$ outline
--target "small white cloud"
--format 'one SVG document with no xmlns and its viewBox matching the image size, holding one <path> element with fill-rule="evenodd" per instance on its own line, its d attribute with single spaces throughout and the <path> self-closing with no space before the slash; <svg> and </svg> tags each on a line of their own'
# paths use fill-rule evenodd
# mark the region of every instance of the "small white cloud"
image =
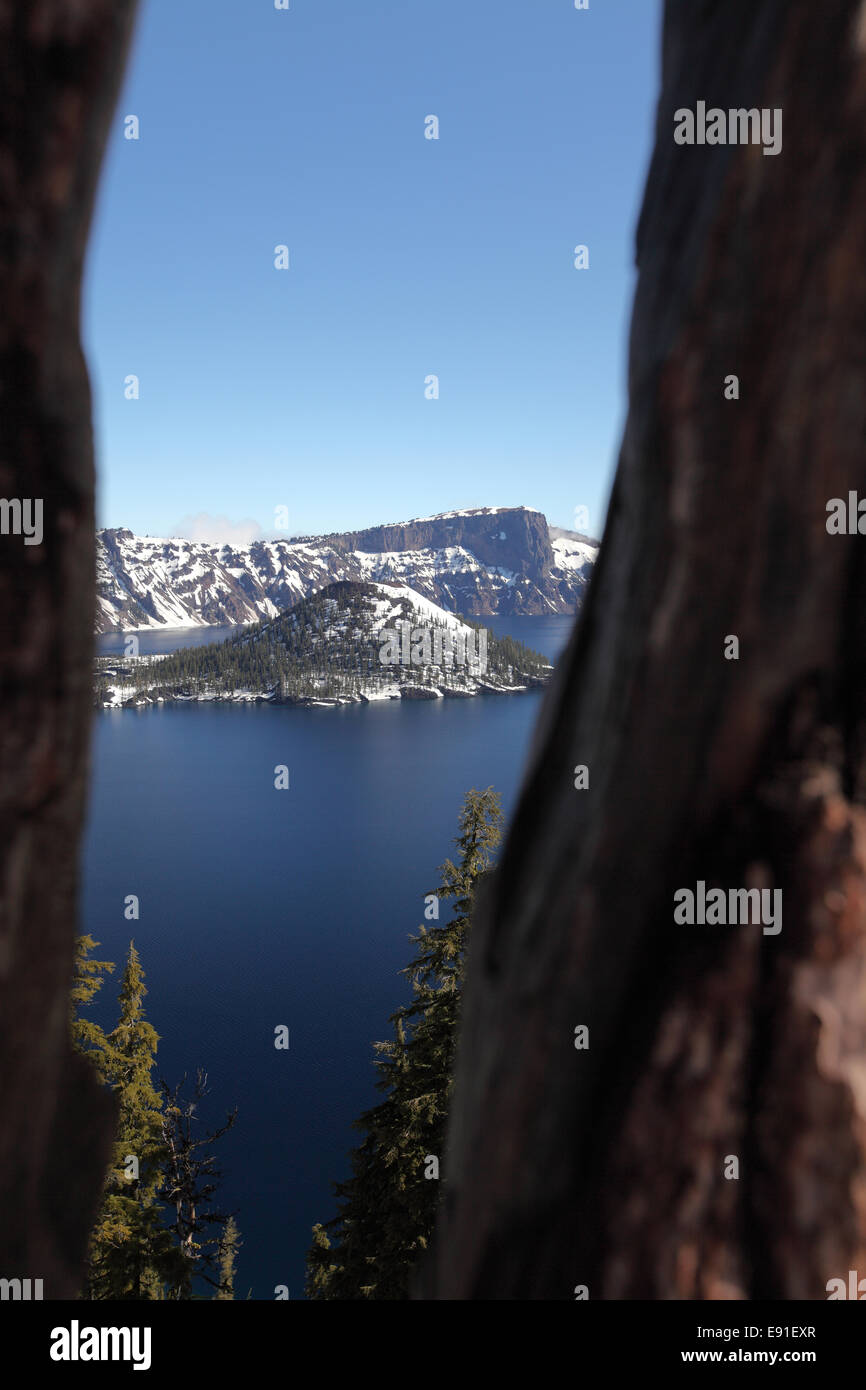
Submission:
<svg viewBox="0 0 866 1390">
<path fill-rule="evenodd" d="M 215 544 L 247 545 L 264 537 L 263 529 L 257 521 L 246 518 L 234 522 L 225 516 L 215 516 L 203 511 L 193 516 L 184 516 L 171 531 L 171 536 Z"/>
</svg>

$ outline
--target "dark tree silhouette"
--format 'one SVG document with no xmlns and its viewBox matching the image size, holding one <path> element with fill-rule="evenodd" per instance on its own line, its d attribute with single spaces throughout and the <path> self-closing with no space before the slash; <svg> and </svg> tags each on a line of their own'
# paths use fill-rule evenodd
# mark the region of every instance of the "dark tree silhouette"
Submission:
<svg viewBox="0 0 866 1390">
<path fill-rule="evenodd" d="M 173 1088 L 162 1078 L 160 1084 L 164 1105 L 162 1131 L 165 1153 L 160 1198 L 173 1218 L 170 1224 L 182 1256 L 182 1270 L 169 1297 L 177 1299 L 192 1298 L 194 1280 L 198 1277 L 222 1292 L 223 1297 L 232 1297 L 219 1272 L 223 1264 L 233 1280 L 234 1261 L 238 1240 L 237 1228 L 227 1229 L 235 1214 L 222 1211 L 215 1201 L 222 1176 L 212 1147 L 235 1124 L 237 1109 L 228 1113 L 225 1122 L 214 1130 L 198 1131 L 200 1105 L 209 1093 L 206 1074 L 200 1067 L 188 1087 L 186 1074 Z"/>
<path fill-rule="evenodd" d="M 591 1298 L 825 1298 L 826 1280 L 866 1266 L 866 1053 L 864 730 L 866 707 L 866 537 L 827 534 L 827 500 L 866 492 L 866 11 L 858 0 L 667 0 L 657 137 L 636 241 L 639 273 L 630 344 L 630 407 L 606 531 L 586 605 L 549 695 L 503 861 L 472 938 L 448 1150 L 449 1193 L 418 1294 L 443 1298 L 566 1298 L 585 1285 Z M 672 893 L 702 879 L 709 886 L 782 888 L 783 931 L 769 936 L 758 926 L 676 926 Z M 783 109 L 783 148 L 678 146 L 673 139 L 675 109 L 708 106 Z M 575 790 L 575 766 L 589 767 L 589 790 Z M 725 637 L 739 637 L 739 660 L 725 660 Z M 574 1048 L 577 1026 L 589 1026 L 589 1049 Z M 725 378 L 739 376 L 739 399 L 726 399 Z"/>
<path fill-rule="evenodd" d="M 102 151 L 119 84 L 135 6 L 132 0 L 2 0 L 0 14 L 0 496 L 6 501 L 43 501 L 42 544 L 26 544 L 23 534 L 0 534 L 0 1111 L 0 1274 L 43 1279 L 45 1298 L 72 1297 L 78 1288 L 87 1236 L 110 1152 L 111 1110 L 85 1059 L 72 1053 L 68 1025 L 68 1002 L 76 929 L 76 863 L 83 811 L 91 706 L 90 695 L 94 593 L 93 455 L 89 383 L 79 340 L 79 303 L 82 262 Z"/>
</svg>

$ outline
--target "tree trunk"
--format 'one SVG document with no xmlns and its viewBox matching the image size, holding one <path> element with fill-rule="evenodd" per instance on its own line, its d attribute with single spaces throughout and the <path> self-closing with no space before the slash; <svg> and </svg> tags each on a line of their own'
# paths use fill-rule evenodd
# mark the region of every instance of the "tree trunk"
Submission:
<svg viewBox="0 0 866 1390">
<path fill-rule="evenodd" d="M 79 1286 L 85 1242 L 110 1151 L 111 1109 L 83 1059 L 72 1054 L 68 1037 L 68 997 L 76 922 L 77 861 L 84 806 L 91 707 L 94 589 L 93 451 L 88 377 L 79 341 L 79 283 L 97 176 L 132 24 L 133 0 L 0 0 L 0 496 L 10 500 L 42 502 L 44 536 L 0 534 L 0 1116 L 0 1277 L 43 1279 L 45 1298 L 72 1297 Z"/>
<path fill-rule="evenodd" d="M 418 1294 L 442 1298 L 573 1298 L 581 1285 L 592 1299 L 826 1298 L 826 1281 L 866 1267 L 866 825 L 863 744 L 866 707 L 866 537 L 827 534 L 827 501 L 866 491 L 866 6 L 853 0 L 667 0 L 656 144 L 637 236 L 639 273 L 630 344 L 630 406 L 604 541 L 585 607 L 548 698 L 500 870 L 473 930 L 446 1169 L 447 1197 Z M 759 146 L 686 147 L 674 143 L 674 110 L 707 107 L 783 109 L 783 152 L 765 156 Z M 710 887 L 782 889 L 782 932 L 773 936 L 759 925 L 676 925 L 673 894 L 702 880 Z M 575 790 L 575 766 L 589 767 L 589 790 Z M 726 399 L 725 377 L 739 376 L 740 399 Z M 589 1050 L 574 1047 L 577 1026 L 589 1026 Z M 739 637 L 739 660 L 725 658 L 726 637 Z"/>
</svg>

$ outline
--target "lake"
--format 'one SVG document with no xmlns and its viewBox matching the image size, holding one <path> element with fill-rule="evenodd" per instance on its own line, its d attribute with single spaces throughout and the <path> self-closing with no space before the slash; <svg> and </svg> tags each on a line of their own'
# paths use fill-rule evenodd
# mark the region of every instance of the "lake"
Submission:
<svg viewBox="0 0 866 1390">
<path fill-rule="evenodd" d="M 453 851 L 458 812 L 467 789 L 493 785 L 511 813 L 542 692 L 468 699 L 384 702 L 333 709 L 197 704 L 97 712 L 95 720 L 90 805 L 83 855 L 82 928 L 102 943 L 97 955 L 118 963 L 92 1015 L 109 1028 L 116 1021 L 116 980 L 133 936 L 147 975 L 147 1013 L 160 1036 L 159 1070 L 171 1083 L 203 1066 L 212 1090 L 203 1115 L 209 1127 L 237 1104 L 237 1127 L 220 1141 L 223 1205 L 236 1211 L 242 1239 L 235 1296 L 273 1299 L 276 1285 L 288 1285 L 291 1299 L 303 1298 L 304 1259 L 312 1225 L 336 1214 L 331 1184 L 347 1176 L 353 1119 L 377 1100 L 372 1043 L 392 1036 L 388 1017 L 408 994 L 400 971 L 411 957 L 409 938 L 423 920 L 423 897 L 438 886 L 437 868 Z M 509 634 L 555 659 L 568 637 L 572 617 L 485 618 L 497 635 Z M 226 629 L 141 633 L 141 651 L 163 651 L 227 635 Z M 140 921 L 124 920 L 124 899 L 131 893 L 140 899 Z M 290 789 L 274 789 L 275 765 L 289 767 Z M 289 1051 L 273 1047 L 277 1025 L 290 1029 Z M 121 634 L 99 638 L 99 651 L 122 650 Z"/>
</svg>

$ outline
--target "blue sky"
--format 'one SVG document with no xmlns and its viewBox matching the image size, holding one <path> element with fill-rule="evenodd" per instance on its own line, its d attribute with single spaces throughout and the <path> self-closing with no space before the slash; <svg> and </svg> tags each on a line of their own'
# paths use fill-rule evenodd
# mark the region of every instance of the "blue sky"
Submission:
<svg viewBox="0 0 866 1390">
<path fill-rule="evenodd" d="M 288 508 L 288 534 L 321 533 L 476 505 L 534 505 L 559 526 L 574 526 L 575 507 L 588 507 L 591 532 L 599 534 L 624 420 L 628 320 L 634 283 L 634 233 L 652 141 L 659 64 L 660 0 L 592 0 L 585 12 L 565 0 L 293 0 L 287 12 L 261 0 L 143 0 L 132 56 L 107 151 L 85 280 L 84 337 L 94 388 L 101 525 L 126 526 L 137 532 L 241 539 L 275 532 L 275 508 Z M 575 271 L 573 248 L 588 245 L 590 269 Z M 290 269 L 274 269 L 274 247 L 289 246 Z M 140 139 L 124 139 L 124 117 L 139 117 Z M 426 116 L 439 117 L 439 140 L 424 139 Z M 439 376 L 439 400 L 425 399 L 425 378 Z M 139 377 L 139 400 L 124 398 L 128 375 Z"/>
</svg>

